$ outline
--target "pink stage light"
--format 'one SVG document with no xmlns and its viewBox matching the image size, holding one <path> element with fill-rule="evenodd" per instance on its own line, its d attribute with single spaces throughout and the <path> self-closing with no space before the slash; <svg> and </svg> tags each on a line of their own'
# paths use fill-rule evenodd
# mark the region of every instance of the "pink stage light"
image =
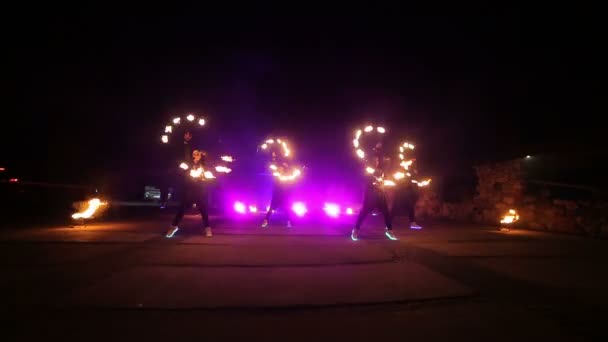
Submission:
<svg viewBox="0 0 608 342">
<path fill-rule="evenodd" d="M 239 201 L 238 201 L 234 203 L 234 209 L 237 213 L 244 214 L 246 213 L 246 208 L 245 204 Z"/>
<path fill-rule="evenodd" d="M 307 212 L 307 208 L 304 202 L 296 202 L 292 205 L 292 209 L 296 215 L 300 217 L 304 216 Z"/>
<path fill-rule="evenodd" d="M 328 216 L 333 218 L 337 218 L 339 216 L 340 212 L 340 207 L 338 204 L 332 203 L 325 203 L 323 209 Z"/>
<path fill-rule="evenodd" d="M 351 208 L 347 208 L 346 210 L 346 214 L 349 215 L 353 215 L 354 213 L 353 209 Z"/>
</svg>

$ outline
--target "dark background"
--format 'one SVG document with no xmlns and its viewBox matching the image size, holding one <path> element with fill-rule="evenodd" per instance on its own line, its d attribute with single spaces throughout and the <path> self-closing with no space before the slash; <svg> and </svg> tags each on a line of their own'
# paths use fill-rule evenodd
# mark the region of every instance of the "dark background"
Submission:
<svg viewBox="0 0 608 342">
<path fill-rule="evenodd" d="M 600 166 L 605 157 L 598 103 L 600 26 L 592 8 L 495 6 L 490 8 L 455 6 L 426 9 L 400 6 L 379 8 L 293 6 L 290 10 L 268 7 L 218 9 L 206 4 L 192 7 L 113 7 L 109 5 L 52 5 L 7 10 L 8 20 L 3 23 L 3 49 L 9 60 L 3 64 L 6 102 L 0 138 L 0 164 L 22 180 L 92 184 L 147 178 L 161 168 L 163 151 L 158 137 L 170 117 L 188 112 L 206 113 L 209 124 L 205 132 L 242 159 L 255 158 L 255 145 L 267 134 L 283 134 L 295 141 L 298 157 L 318 173 L 339 175 L 350 172 L 355 163 L 350 146 L 353 128 L 366 120 L 382 123 L 395 135 L 416 141 L 421 170 L 435 177 L 456 177 L 470 172 L 473 163 L 552 153 L 567 159 L 586 151 L 578 169 L 567 181 L 584 179 L 583 183 L 605 184 Z"/>
</svg>

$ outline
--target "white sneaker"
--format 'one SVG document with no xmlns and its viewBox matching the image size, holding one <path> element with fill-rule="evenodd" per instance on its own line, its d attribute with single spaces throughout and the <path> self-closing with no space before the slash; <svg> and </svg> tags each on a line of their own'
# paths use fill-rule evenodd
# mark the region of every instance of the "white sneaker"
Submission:
<svg viewBox="0 0 608 342">
<path fill-rule="evenodd" d="M 386 229 L 385 231 L 385 235 L 391 240 L 398 240 L 397 238 L 392 231 L 393 230 Z"/>
<path fill-rule="evenodd" d="M 355 229 L 352 230 L 351 235 L 351 239 L 354 241 L 358 241 L 359 237 L 359 230 L 355 228 Z"/>
<path fill-rule="evenodd" d="M 419 230 L 423 228 L 416 223 L 417 222 L 412 222 L 410 225 L 410 229 L 414 229 Z"/>
<path fill-rule="evenodd" d="M 168 238 L 170 238 L 180 229 L 176 226 L 171 226 L 171 228 L 167 231 L 166 236 Z"/>
<path fill-rule="evenodd" d="M 262 228 L 266 228 L 267 227 L 269 223 L 268 224 L 268 220 L 264 220 L 261 226 Z"/>
<path fill-rule="evenodd" d="M 212 237 L 213 235 L 210 227 L 206 227 L 204 230 L 205 232 L 205 236 L 208 237 Z"/>
<path fill-rule="evenodd" d="M 293 226 L 291 222 L 292 221 L 287 221 L 287 226 L 286 224 L 287 228 L 292 228 Z"/>
</svg>

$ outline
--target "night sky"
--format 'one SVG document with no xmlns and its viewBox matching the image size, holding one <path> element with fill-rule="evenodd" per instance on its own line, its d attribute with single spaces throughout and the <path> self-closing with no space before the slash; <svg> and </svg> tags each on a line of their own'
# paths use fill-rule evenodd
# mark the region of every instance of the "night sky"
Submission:
<svg viewBox="0 0 608 342">
<path fill-rule="evenodd" d="M 416 12 L 412 8 L 356 9 L 303 8 L 280 12 L 275 8 L 236 8 L 221 11 L 206 6 L 183 8 L 112 8 L 104 6 L 79 8 L 55 6 L 19 9 L 3 29 L 6 38 L 3 43 L 10 60 L 3 65 L 6 102 L 0 150 L 0 162 L 30 179 L 72 182 L 91 182 L 109 172 L 120 174 L 140 168 L 153 169 L 159 165 L 159 132 L 171 115 L 191 112 L 208 114 L 210 134 L 245 155 L 269 132 L 291 136 L 299 148 L 301 158 L 311 164 L 322 163 L 328 169 L 353 158 L 349 153 L 352 128 L 367 119 L 385 124 L 394 134 L 416 140 L 424 167 L 432 174 L 448 173 L 479 161 L 504 159 L 530 154 L 580 148 L 598 140 L 601 129 L 594 100 L 598 78 L 595 66 L 599 22 L 587 17 L 585 10 L 546 8 L 442 8 Z"/>
</svg>

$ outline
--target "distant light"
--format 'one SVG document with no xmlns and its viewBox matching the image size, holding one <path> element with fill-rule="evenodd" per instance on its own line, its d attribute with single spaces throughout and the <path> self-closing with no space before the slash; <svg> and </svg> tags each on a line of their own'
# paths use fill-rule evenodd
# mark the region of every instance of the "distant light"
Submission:
<svg viewBox="0 0 608 342">
<path fill-rule="evenodd" d="M 19 181 L 20 180 L 16 178 L 12 178 L 8 181 L 11 182 L 15 183 Z"/>
<path fill-rule="evenodd" d="M 234 209 L 237 213 L 244 214 L 246 213 L 246 207 L 244 203 L 238 201 L 234 203 Z"/>
<path fill-rule="evenodd" d="M 205 119 L 201 118 L 198 122 L 200 126 L 204 126 L 205 124 Z"/>
<path fill-rule="evenodd" d="M 249 205 L 249 212 L 252 213 L 257 213 L 257 207 L 253 205 Z"/>
<path fill-rule="evenodd" d="M 194 115 L 190 114 L 185 118 L 189 121 L 193 121 L 195 119 Z"/>
<path fill-rule="evenodd" d="M 346 214 L 349 215 L 353 215 L 354 213 L 353 209 L 351 208 L 347 208 L 346 210 Z"/>
<path fill-rule="evenodd" d="M 323 209 L 327 215 L 333 218 L 337 218 L 339 216 L 340 212 L 340 207 L 338 204 L 332 203 L 325 203 Z"/>
<path fill-rule="evenodd" d="M 161 137 L 161 141 L 164 143 L 168 143 L 168 136 L 166 135 L 162 135 Z"/>
<path fill-rule="evenodd" d="M 292 205 L 292 209 L 295 214 L 300 217 L 304 216 L 307 212 L 307 208 L 304 202 L 296 202 Z"/>
<path fill-rule="evenodd" d="M 0 172 L 4 172 L 6 169 L 4 167 L 0 167 Z"/>
<path fill-rule="evenodd" d="M 526 157 L 526 159 L 530 159 L 533 157 L 530 155 L 526 155 L 525 159 Z"/>
</svg>

